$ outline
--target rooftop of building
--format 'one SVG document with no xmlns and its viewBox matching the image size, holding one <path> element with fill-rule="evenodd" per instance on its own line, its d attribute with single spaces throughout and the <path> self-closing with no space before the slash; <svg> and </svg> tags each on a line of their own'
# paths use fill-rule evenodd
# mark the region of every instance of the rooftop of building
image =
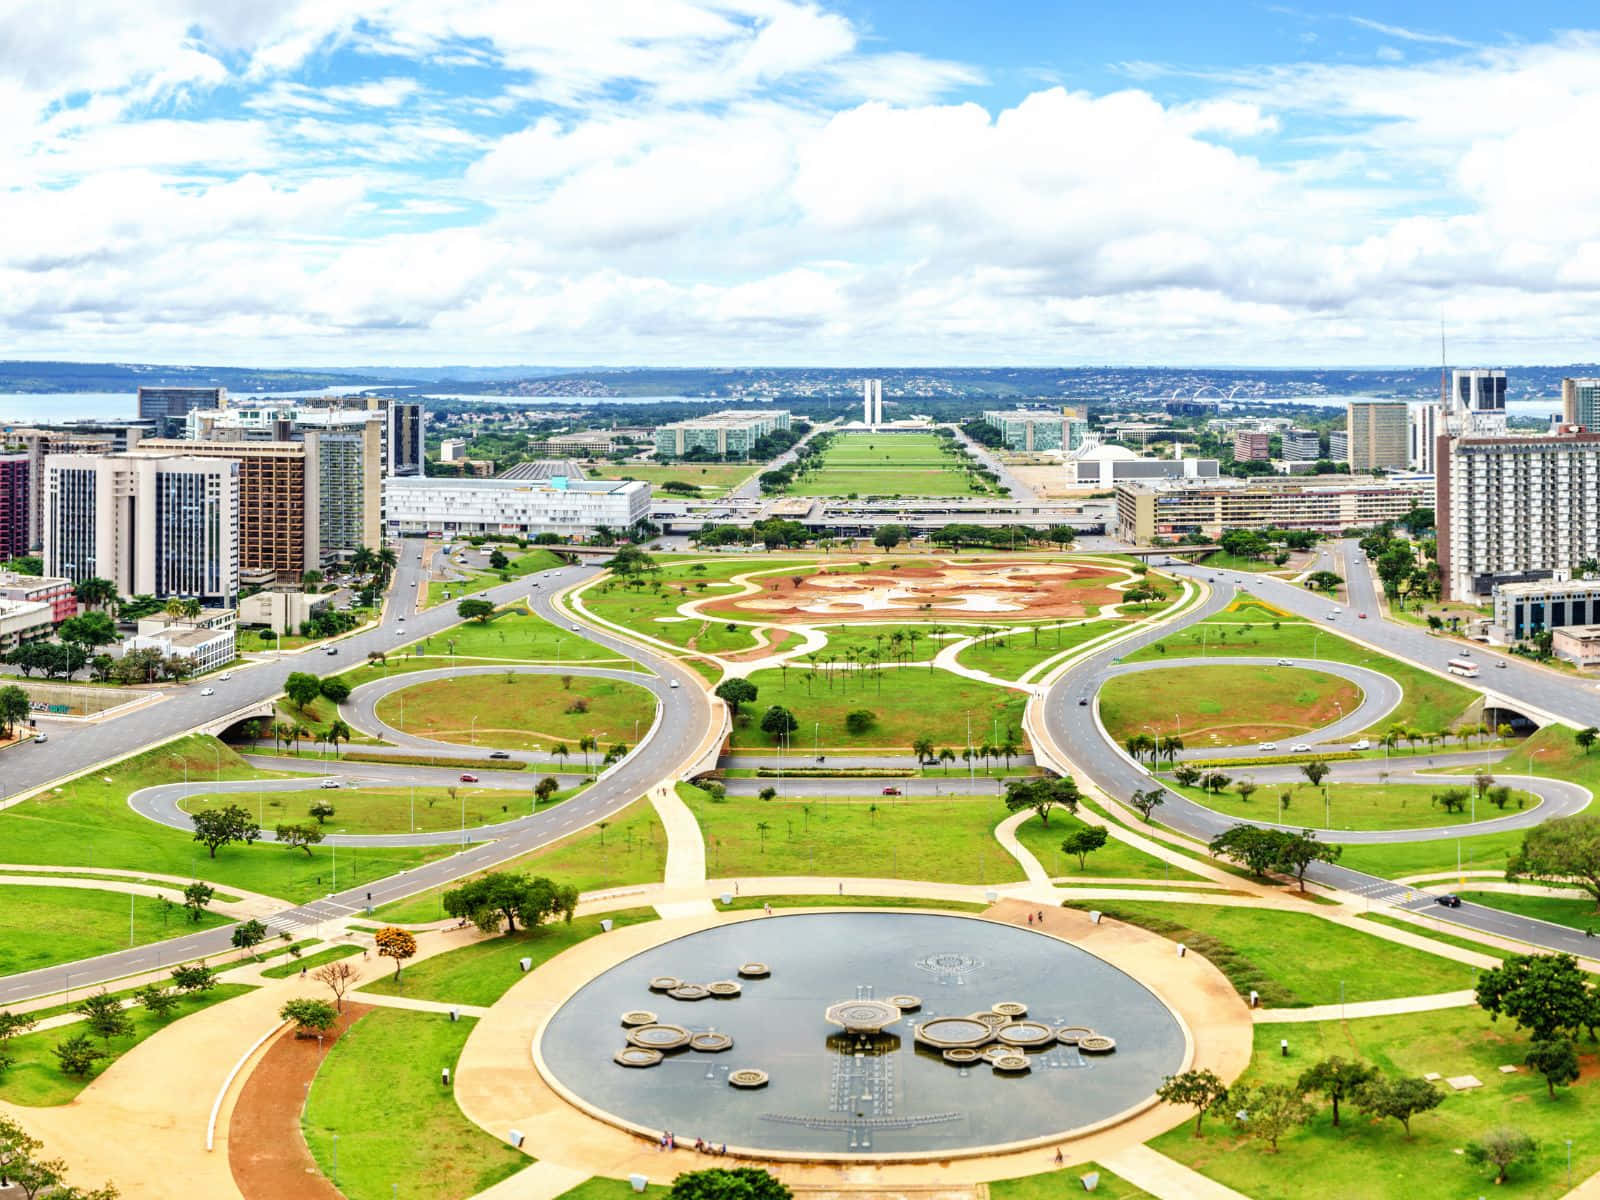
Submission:
<svg viewBox="0 0 1600 1200">
<path fill-rule="evenodd" d="M 509 493 L 522 492 L 551 493 L 561 491 L 589 494 L 608 494 L 648 488 L 649 484 L 638 480 L 592 480 L 561 476 L 531 479 L 515 478 L 467 478 L 414 476 L 385 479 L 385 487 L 409 490 L 431 488 L 454 490 L 491 490 Z"/>
<path fill-rule="evenodd" d="M 728 409 L 661 425 L 659 429 L 670 429 L 711 426 L 740 426 L 759 420 L 790 415 L 787 409 L 746 409 L 742 410 Z"/>
<path fill-rule="evenodd" d="M 1416 475 L 1383 477 L 1332 475 L 1305 476 L 1256 475 L 1243 478 L 1224 476 L 1189 478 L 1163 478 L 1120 481 L 1117 486 L 1121 489 L 1167 492 L 1194 491 L 1309 491 L 1332 492 L 1354 490 L 1402 490 L 1415 491 L 1418 487 L 1431 482 L 1433 477 Z"/>
<path fill-rule="evenodd" d="M 9 618 L 13 617 L 44 614 L 48 616 L 53 610 L 53 606 L 46 602 L 40 601 L 34 601 L 12 600 L 0 598 L 0 618 Z"/>
<path fill-rule="evenodd" d="M 1594 625 L 1585 625 L 1583 626 L 1563 626 L 1555 628 L 1552 633 L 1557 636 L 1585 642 L 1600 641 L 1600 626 Z"/>
<path fill-rule="evenodd" d="M 1589 594 L 1600 593 L 1600 579 L 1566 580 L 1547 579 L 1541 580 L 1501 583 L 1495 586 L 1494 591 L 1497 596 L 1515 597 L 1540 595 L 1556 591 L 1569 593 L 1578 592 Z"/>
<path fill-rule="evenodd" d="M 32 576 L 14 572 L 0 570 L 0 589 L 56 589 L 72 586 L 72 581 L 65 577 Z"/>
<path fill-rule="evenodd" d="M 499 473 L 498 478 L 504 480 L 536 480 L 560 477 L 572 480 L 581 480 L 585 478 L 585 473 L 581 464 L 575 460 L 570 459 L 531 460 L 516 464 Z"/>
</svg>

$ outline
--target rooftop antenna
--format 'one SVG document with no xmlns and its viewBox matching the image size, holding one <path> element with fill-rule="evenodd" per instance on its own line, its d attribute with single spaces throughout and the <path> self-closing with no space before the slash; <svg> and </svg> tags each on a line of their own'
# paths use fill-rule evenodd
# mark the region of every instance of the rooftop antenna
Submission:
<svg viewBox="0 0 1600 1200">
<path fill-rule="evenodd" d="M 1441 329 L 1441 364 L 1440 389 L 1441 407 L 1448 411 L 1450 406 L 1449 402 L 1447 382 L 1445 324 L 1441 315 L 1440 325 Z"/>
</svg>

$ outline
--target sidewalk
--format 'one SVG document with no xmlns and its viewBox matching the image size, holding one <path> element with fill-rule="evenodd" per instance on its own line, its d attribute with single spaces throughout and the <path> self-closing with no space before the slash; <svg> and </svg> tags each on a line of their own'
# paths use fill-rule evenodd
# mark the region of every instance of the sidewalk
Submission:
<svg viewBox="0 0 1600 1200">
<path fill-rule="evenodd" d="M 1312 1006 L 1302 1008 L 1258 1009 L 1253 1014 L 1255 1024 L 1284 1024 L 1410 1014 L 1470 1006 L 1475 1003 L 1475 994 L 1471 989 L 1452 992 L 1361 1002 Z"/>
<path fill-rule="evenodd" d="M 1128 1148 L 1097 1160 L 1106 1168 L 1136 1186 L 1164 1200 L 1250 1200 L 1246 1196 L 1208 1178 L 1146 1146 L 1141 1145 Z"/>
</svg>

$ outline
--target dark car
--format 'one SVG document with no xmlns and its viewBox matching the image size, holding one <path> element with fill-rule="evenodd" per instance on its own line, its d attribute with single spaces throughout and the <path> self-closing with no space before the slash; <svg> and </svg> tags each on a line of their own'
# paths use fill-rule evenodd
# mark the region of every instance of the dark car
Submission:
<svg viewBox="0 0 1600 1200">
<path fill-rule="evenodd" d="M 1079 706 L 1087 706 L 1089 702 L 1088 697 L 1081 697 L 1078 701 Z"/>
<path fill-rule="evenodd" d="M 1453 894 L 1444 894 L 1436 897 L 1436 903 L 1443 906 L 1451 908 L 1460 908 L 1462 903 L 1460 896 Z"/>
<path fill-rule="evenodd" d="M 504 760 L 510 758 L 510 754 L 508 752 L 501 750 L 497 750 L 492 752 L 489 756 L 490 759 Z"/>
</svg>

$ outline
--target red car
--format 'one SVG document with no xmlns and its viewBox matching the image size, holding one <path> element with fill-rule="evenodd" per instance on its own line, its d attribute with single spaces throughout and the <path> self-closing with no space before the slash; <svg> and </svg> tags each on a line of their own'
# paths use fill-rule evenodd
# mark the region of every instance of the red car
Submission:
<svg viewBox="0 0 1600 1200">
<path fill-rule="evenodd" d="M 902 793 L 900 789 L 892 786 L 883 787 L 881 794 L 887 796 L 900 796 Z"/>
<path fill-rule="evenodd" d="M 467 783 L 475 783 L 479 781 L 478 776 L 468 773 L 464 773 L 459 776 L 460 782 Z"/>
<path fill-rule="evenodd" d="M 1358 619 L 1367 619 L 1367 614 L 1364 612 L 1359 612 L 1358 615 Z"/>
</svg>

